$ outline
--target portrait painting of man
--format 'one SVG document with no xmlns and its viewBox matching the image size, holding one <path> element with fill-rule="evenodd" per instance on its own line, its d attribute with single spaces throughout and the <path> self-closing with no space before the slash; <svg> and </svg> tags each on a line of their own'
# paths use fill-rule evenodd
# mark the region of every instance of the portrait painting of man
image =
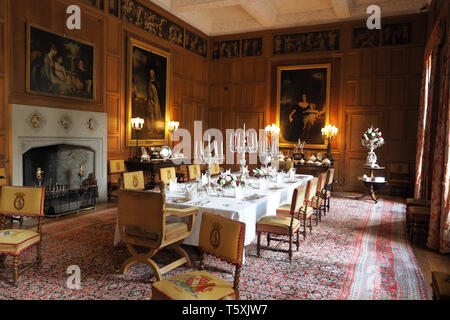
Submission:
<svg viewBox="0 0 450 320">
<path fill-rule="evenodd" d="M 166 140 L 166 115 L 168 115 L 168 93 L 169 57 L 169 53 L 133 39 L 130 39 L 129 46 L 129 70 L 128 79 L 129 83 L 128 92 L 129 97 L 128 124 L 131 118 L 140 118 L 144 119 L 144 126 L 139 138 L 143 145 L 162 143 Z M 132 134 L 130 130 L 130 144 L 135 144 L 135 142 L 131 142 Z"/>
<path fill-rule="evenodd" d="M 277 105 L 277 122 L 280 128 L 280 146 L 293 146 L 300 139 L 306 142 L 306 147 L 321 148 L 325 148 L 325 143 L 324 138 L 321 133 L 321 129 L 326 126 L 329 120 L 330 87 L 331 77 L 331 65 L 326 64 L 322 65 L 292 66 L 278 68 Z"/>
</svg>

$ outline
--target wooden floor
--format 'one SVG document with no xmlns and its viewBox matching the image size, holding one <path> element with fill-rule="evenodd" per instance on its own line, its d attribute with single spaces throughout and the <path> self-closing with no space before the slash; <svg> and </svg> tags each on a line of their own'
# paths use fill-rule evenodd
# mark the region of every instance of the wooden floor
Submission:
<svg viewBox="0 0 450 320">
<path fill-rule="evenodd" d="M 417 244 L 413 244 L 412 246 L 418 263 L 424 275 L 429 293 L 431 298 L 431 271 L 437 271 L 450 273 L 450 254 L 445 255 L 431 250 L 427 248 L 423 245 Z M 50 218 L 45 218 L 43 223 L 50 223 L 56 221 L 60 221 L 63 219 L 70 219 L 80 215 L 85 215 L 100 210 L 102 210 L 117 206 L 117 200 L 113 200 L 112 202 L 106 203 L 98 203 L 95 211 L 81 213 L 77 215 L 67 216 L 58 219 Z M 35 226 L 36 220 L 34 219 L 26 219 L 23 226 L 27 228 Z M 14 222 L 14 226 L 16 226 L 18 222 Z"/>
</svg>

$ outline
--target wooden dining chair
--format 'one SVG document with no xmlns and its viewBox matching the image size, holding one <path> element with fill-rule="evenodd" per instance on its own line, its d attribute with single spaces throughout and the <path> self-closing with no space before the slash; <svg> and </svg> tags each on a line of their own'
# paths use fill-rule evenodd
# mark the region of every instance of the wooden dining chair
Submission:
<svg viewBox="0 0 450 320">
<path fill-rule="evenodd" d="M 333 168 L 329 168 L 327 172 L 327 176 L 324 194 L 322 196 L 324 199 L 324 205 L 325 211 L 329 212 L 330 208 L 330 203 L 332 187 L 334 182 L 333 183 L 335 169 Z"/>
<path fill-rule="evenodd" d="M 145 190 L 145 186 L 144 177 L 143 171 L 138 171 L 134 172 L 128 172 L 123 174 L 124 184 L 124 189 L 133 190 L 139 190 L 143 191 Z"/>
<path fill-rule="evenodd" d="M 174 167 L 168 167 L 166 168 L 160 168 L 160 180 L 166 185 L 167 185 L 171 182 L 169 181 L 177 181 L 177 177 L 176 168 Z"/>
<path fill-rule="evenodd" d="M 194 180 L 198 178 L 201 178 L 201 168 L 199 164 L 188 165 L 188 174 L 189 180 Z"/>
<path fill-rule="evenodd" d="M 305 205 L 305 201 L 307 186 L 303 185 L 296 188 L 293 193 L 291 204 L 280 207 L 277 211 L 277 216 L 267 216 L 258 221 L 256 225 L 257 239 L 257 254 L 260 258 L 260 250 L 266 250 L 289 253 L 288 254 L 290 262 L 292 261 L 292 247 L 294 234 L 296 234 L 296 238 L 295 242 L 298 252 L 299 248 L 299 235 L 303 220 L 303 228 L 304 240 L 306 236 L 306 221 L 309 220 L 311 226 L 312 224 L 311 218 L 313 213 L 312 209 Z M 282 249 L 277 246 L 271 248 L 270 244 L 272 240 L 278 241 L 278 243 L 286 242 L 290 245 L 288 250 Z M 261 246 L 261 233 L 267 233 L 267 246 Z M 288 239 L 284 238 L 274 237 L 272 235 L 288 237 Z"/>
<path fill-rule="evenodd" d="M 243 261 L 245 232 L 245 224 L 238 221 L 207 213 L 203 213 L 200 231 L 199 246 L 201 252 L 200 271 L 196 271 L 182 274 L 152 284 L 152 300 L 228 300 L 239 299 L 239 292 L 240 272 Z M 234 280 L 232 284 L 210 273 L 203 271 L 205 266 L 204 261 L 204 257 L 205 253 L 227 262 L 235 267 Z"/>
<path fill-rule="evenodd" d="M 127 171 L 124 160 L 109 160 L 107 169 L 108 173 L 107 178 L 107 186 L 108 200 L 110 201 L 113 197 L 117 198 L 117 194 L 113 192 L 123 187 L 123 174 Z"/>
<path fill-rule="evenodd" d="M 196 206 L 183 209 L 170 208 L 166 207 L 165 196 L 165 185 L 159 181 L 159 186 L 160 192 L 148 192 L 144 191 L 123 189 L 119 191 L 118 206 L 118 224 L 121 237 L 131 255 L 122 265 L 121 271 L 124 275 L 132 265 L 138 263 L 143 263 L 151 267 L 157 280 L 162 280 L 162 276 L 175 268 L 184 264 L 191 268 L 191 261 L 186 251 L 181 246 L 184 240 L 191 234 L 194 227 L 195 216 L 199 214 L 199 210 Z M 158 252 L 164 248 L 173 249 L 183 257 L 161 268 L 152 258 Z M 171 216 L 179 217 L 188 221 L 180 222 L 170 222 L 166 220 Z M 138 247 L 147 249 L 147 252 L 138 251 Z"/>
<path fill-rule="evenodd" d="M 321 220 L 322 215 L 322 211 L 326 210 L 324 208 L 324 201 L 322 195 L 326 185 L 327 172 L 322 172 L 318 177 L 317 183 L 316 190 L 315 194 L 311 200 L 309 200 L 309 204 L 311 205 L 314 210 L 314 214 L 316 223 L 316 227 Z"/>
<path fill-rule="evenodd" d="M 13 280 L 16 285 L 19 278 L 19 274 L 33 266 L 41 263 L 42 219 L 44 216 L 44 211 L 45 187 L 28 187 L 2 186 L 0 192 L 0 266 L 3 266 L 6 256 L 13 256 Z M 29 229 L 5 229 L 5 223 L 6 217 L 23 217 L 36 218 L 38 222 L 37 224 L 36 231 Z M 19 266 L 19 257 L 26 251 L 33 246 L 37 246 L 36 261 L 26 266 Z"/>
<path fill-rule="evenodd" d="M 215 176 L 220 174 L 220 168 L 219 164 L 215 163 L 212 163 L 211 166 L 211 176 Z"/>
</svg>

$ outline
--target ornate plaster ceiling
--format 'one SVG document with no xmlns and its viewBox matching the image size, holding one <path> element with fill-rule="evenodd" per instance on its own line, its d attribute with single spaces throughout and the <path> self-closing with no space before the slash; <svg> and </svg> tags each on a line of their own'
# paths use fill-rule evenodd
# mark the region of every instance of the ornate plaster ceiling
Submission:
<svg viewBox="0 0 450 320">
<path fill-rule="evenodd" d="M 313 25 L 360 19 L 368 16 L 367 7 L 374 4 L 380 6 L 382 16 L 390 16 L 415 13 L 429 3 L 432 0 L 149 0 L 175 15 L 210 36 L 214 36 L 298 26 Z"/>
</svg>

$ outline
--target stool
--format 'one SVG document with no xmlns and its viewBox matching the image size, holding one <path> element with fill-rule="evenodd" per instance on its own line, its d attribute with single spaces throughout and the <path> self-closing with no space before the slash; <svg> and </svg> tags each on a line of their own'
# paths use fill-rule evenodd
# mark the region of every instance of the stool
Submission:
<svg viewBox="0 0 450 320">
<path fill-rule="evenodd" d="M 420 235 L 427 237 L 430 217 L 430 207 L 414 206 L 410 206 L 407 210 L 408 216 L 409 214 L 408 224 L 407 228 L 409 233 L 411 242 L 414 242 L 414 237 Z"/>
<path fill-rule="evenodd" d="M 432 283 L 431 283 L 433 294 L 433 299 L 436 300 L 450 300 L 450 274 L 446 273 L 432 271 Z"/>
</svg>

